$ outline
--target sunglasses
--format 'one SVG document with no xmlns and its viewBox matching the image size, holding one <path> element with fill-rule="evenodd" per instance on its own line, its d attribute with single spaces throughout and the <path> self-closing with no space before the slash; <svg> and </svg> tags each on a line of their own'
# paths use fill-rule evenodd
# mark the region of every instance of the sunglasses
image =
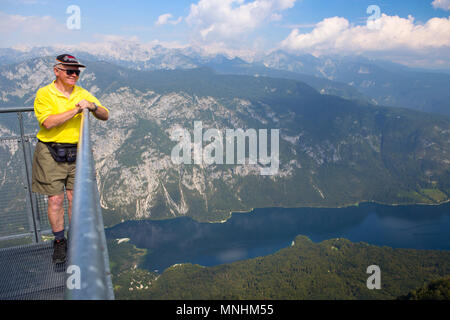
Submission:
<svg viewBox="0 0 450 320">
<path fill-rule="evenodd" d="M 71 74 L 76 74 L 78 77 L 80 74 L 80 70 L 70 70 L 59 68 L 57 68 L 58 70 L 65 71 L 68 76 L 73 75 Z"/>
</svg>

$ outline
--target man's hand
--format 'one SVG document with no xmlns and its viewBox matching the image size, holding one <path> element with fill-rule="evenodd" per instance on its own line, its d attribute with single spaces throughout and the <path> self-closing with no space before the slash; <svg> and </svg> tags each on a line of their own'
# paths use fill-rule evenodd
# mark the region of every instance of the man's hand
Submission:
<svg viewBox="0 0 450 320">
<path fill-rule="evenodd" d="M 88 101 L 84 99 L 82 100 L 76 104 L 76 108 L 77 107 L 81 110 L 78 112 L 82 112 L 85 109 L 92 111 L 96 108 L 95 107 L 94 103 Z"/>
<path fill-rule="evenodd" d="M 109 119 L 109 114 L 107 110 L 100 106 L 96 109 L 95 104 L 84 99 L 79 102 L 76 105 L 77 108 L 81 108 L 79 112 L 81 112 L 85 109 L 87 109 L 93 112 L 93 114 L 97 119 L 105 121 Z"/>
</svg>

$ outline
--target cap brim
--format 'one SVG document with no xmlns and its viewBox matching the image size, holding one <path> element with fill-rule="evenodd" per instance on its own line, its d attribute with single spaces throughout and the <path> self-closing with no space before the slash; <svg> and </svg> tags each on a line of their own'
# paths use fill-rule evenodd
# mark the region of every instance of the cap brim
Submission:
<svg viewBox="0 0 450 320">
<path fill-rule="evenodd" d="M 58 63 L 58 64 L 70 66 L 76 66 L 81 68 L 85 68 L 87 66 L 77 63 L 63 63 L 62 62 Z"/>
<path fill-rule="evenodd" d="M 82 68 L 86 68 L 86 66 L 77 62 L 75 63 L 76 62 L 69 63 L 71 62 L 64 62 L 57 60 L 55 61 L 57 61 L 56 65 L 63 64 L 61 65 L 67 66 L 78 67 Z"/>
</svg>

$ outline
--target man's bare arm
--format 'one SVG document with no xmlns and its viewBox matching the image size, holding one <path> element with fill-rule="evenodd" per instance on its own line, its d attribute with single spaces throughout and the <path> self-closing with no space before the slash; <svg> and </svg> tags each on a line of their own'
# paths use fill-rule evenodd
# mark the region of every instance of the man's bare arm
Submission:
<svg viewBox="0 0 450 320">
<path fill-rule="evenodd" d="M 100 106 L 99 105 L 97 109 L 94 113 L 94 110 L 93 113 L 97 119 L 105 121 L 108 120 L 109 116 L 109 114 L 107 110 Z"/>
<path fill-rule="evenodd" d="M 73 118 L 74 116 L 82 111 L 82 107 L 76 106 L 75 108 L 59 114 L 54 114 L 47 117 L 42 124 L 47 130 L 61 125 L 67 121 Z"/>
</svg>

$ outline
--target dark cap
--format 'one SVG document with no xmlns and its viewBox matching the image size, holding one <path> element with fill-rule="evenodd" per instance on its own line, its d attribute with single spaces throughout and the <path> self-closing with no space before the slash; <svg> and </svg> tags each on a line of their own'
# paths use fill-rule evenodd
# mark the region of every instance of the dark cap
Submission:
<svg viewBox="0 0 450 320">
<path fill-rule="evenodd" d="M 68 54 L 63 54 L 56 57 L 57 64 L 61 64 L 64 65 L 82 67 L 80 68 L 85 68 L 85 66 L 79 63 L 77 59 L 73 56 Z"/>
</svg>

